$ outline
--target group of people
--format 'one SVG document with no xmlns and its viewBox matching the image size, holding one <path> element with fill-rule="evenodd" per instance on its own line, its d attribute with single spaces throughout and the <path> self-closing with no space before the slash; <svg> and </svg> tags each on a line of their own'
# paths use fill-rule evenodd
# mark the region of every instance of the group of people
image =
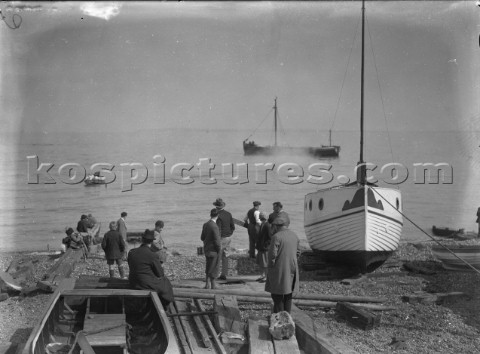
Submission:
<svg viewBox="0 0 480 354">
<path fill-rule="evenodd" d="M 290 219 L 280 202 L 273 203 L 273 212 L 267 217 L 266 213 L 260 211 L 261 202 L 254 201 L 244 220 L 249 236 L 249 256 L 255 259 L 261 270 L 261 274 L 257 281 L 265 283 L 265 291 L 270 292 L 274 303 L 273 312 L 291 311 L 292 295 L 299 289 L 299 272 L 297 263 L 299 240 L 297 235 L 289 229 Z M 134 289 L 144 289 L 156 291 L 163 305 L 166 306 L 173 301 L 173 290 L 169 279 L 165 276 L 162 264 L 167 256 L 165 244 L 161 235 L 164 225 L 164 221 L 156 220 L 154 230 L 146 229 L 142 236 L 142 245 L 128 251 L 127 238 L 126 212 L 121 212 L 120 220 L 109 222 L 109 231 L 105 233 L 101 243 L 109 269 L 109 277 L 114 277 L 116 264 L 121 278 L 125 278 L 124 260 L 128 261 L 130 286 Z M 225 210 L 225 202 L 218 197 L 213 204 L 214 208 L 210 210 L 210 218 L 203 226 L 201 234 L 206 261 L 205 276 L 205 289 L 216 289 L 216 279 L 226 280 L 228 273 L 228 253 L 235 227 L 234 220 L 230 212 Z M 71 228 L 67 229 L 68 246 L 73 248 L 82 247 L 87 248 L 88 238 L 95 234 L 91 231 L 98 226 L 97 235 L 100 227 L 91 214 L 82 216 L 77 226 L 77 233 Z"/>
<path fill-rule="evenodd" d="M 129 273 L 129 280 L 130 286 L 134 289 L 144 289 L 153 290 L 157 292 L 163 305 L 166 306 L 173 300 L 173 290 L 168 278 L 165 277 L 162 264 L 167 258 L 166 247 L 161 235 L 164 225 L 163 220 L 156 220 L 154 230 L 146 229 L 142 236 L 142 243 L 140 247 L 132 249 L 128 252 L 127 239 L 127 223 L 126 225 L 127 212 L 122 212 L 120 218 L 116 221 L 109 222 L 109 231 L 105 233 L 101 242 L 101 246 L 105 253 L 105 257 L 109 268 L 109 275 L 113 278 L 115 274 L 115 265 L 116 265 L 121 278 L 125 278 L 124 260 L 128 261 Z M 87 244 L 93 235 L 89 220 L 90 215 L 86 217 L 82 215 L 80 220 L 77 225 L 77 233 L 70 226 L 66 231 L 67 236 L 63 241 L 68 247 L 75 248 L 82 248 L 88 253 Z"/>
<path fill-rule="evenodd" d="M 293 293 L 299 290 L 299 272 L 297 259 L 299 250 L 299 238 L 294 232 L 288 229 L 290 222 L 289 216 L 283 209 L 282 202 L 273 202 L 273 211 L 267 218 L 265 213 L 260 211 L 260 201 L 253 201 L 253 207 L 247 213 L 244 219 L 244 226 L 247 227 L 249 238 L 249 257 L 255 259 L 261 270 L 261 274 L 257 281 L 265 283 L 265 291 L 270 292 L 274 303 L 273 312 L 291 311 Z M 216 207 L 210 210 L 210 218 L 203 226 L 201 236 L 204 246 L 204 253 L 206 258 L 205 281 L 205 289 L 216 289 L 215 279 L 225 280 L 228 272 L 228 250 L 235 227 L 232 215 L 225 209 L 225 202 L 219 198 L 212 204 Z M 221 268 L 218 278 L 219 268 Z"/>
</svg>

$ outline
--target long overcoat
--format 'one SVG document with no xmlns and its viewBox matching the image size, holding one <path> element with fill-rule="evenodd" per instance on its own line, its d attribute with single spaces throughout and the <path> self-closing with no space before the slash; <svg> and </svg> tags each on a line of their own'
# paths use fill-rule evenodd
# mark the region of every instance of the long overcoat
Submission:
<svg viewBox="0 0 480 354">
<path fill-rule="evenodd" d="M 297 235 L 292 231 L 288 229 L 284 229 L 274 234 L 272 237 L 268 252 L 268 260 L 267 277 L 265 287 L 265 291 L 278 295 L 285 294 L 295 293 L 299 291 L 299 273 L 297 257 L 297 252 L 299 245 L 299 240 Z"/>
<path fill-rule="evenodd" d="M 158 294 L 161 300 L 166 300 L 168 302 L 173 301 L 173 290 L 170 282 L 165 275 L 159 259 L 155 252 L 147 245 L 143 244 L 140 247 L 130 250 L 128 254 L 129 278 L 130 286 L 134 289 L 138 289 L 155 290 Z"/>
<path fill-rule="evenodd" d="M 121 235 L 124 239 L 125 240 L 127 240 L 127 228 L 125 220 L 123 218 L 119 218 L 117 222 L 117 230 Z"/>
<path fill-rule="evenodd" d="M 125 250 L 125 243 L 121 235 L 118 231 L 114 230 L 109 230 L 104 236 L 102 243 L 102 248 L 105 252 L 105 259 L 110 260 L 121 259 Z"/>
</svg>

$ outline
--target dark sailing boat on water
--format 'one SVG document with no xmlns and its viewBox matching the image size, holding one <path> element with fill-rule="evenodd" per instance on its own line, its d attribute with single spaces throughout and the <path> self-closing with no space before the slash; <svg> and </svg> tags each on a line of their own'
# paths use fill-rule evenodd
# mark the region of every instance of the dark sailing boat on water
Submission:
<svg viewBox="0 0 480 354">
<path fill-rule="evenodd" d="M 331 130 L 330 133 L 329 145 L 323 145 L 320 147 L 294 147 L 278 145 L 277 140 L 278 113 L 277 106 L 277 98 L 275 98 L 273 110 L 274 110 L 274 126 L 275 142 L 273 146 L 262 146 L 258 145 L 253 141 L 249 141 L 248 138 L 243 141 L 243 145 L 244 155 L 263 155 L 286 154 L 308 154 L 317 157 L 339 157 L 340 146 L 331 145 Z"/>
<path fill-rule="evenodd" d="M 361 79 L 360 136 L 360 160 L 357 165 L 357 179 L 355 183 L 324 189 L 305 195 L 304 212 L 304 227 L 308 241 L 312 250 L 329 262 L 348 264 L 358 267 L 362 273 L 371 271 L 382 265 L 385 260 L 398 248 L 403 224 L 401 194 L 399 190 L 387 188 L 381 188 L 367 182 L 366 167 L 363 157 L 364 115 L 364 45 L 365 7 L 362 1 L 362 44 Z"/>
</svg>

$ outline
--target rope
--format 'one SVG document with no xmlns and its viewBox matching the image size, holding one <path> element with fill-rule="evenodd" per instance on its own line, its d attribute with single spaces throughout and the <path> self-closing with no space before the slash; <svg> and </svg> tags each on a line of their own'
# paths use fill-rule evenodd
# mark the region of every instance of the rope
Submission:
<svg viewBox="0 0 480 354">
<path fill-rule="evenodd" d="M 283 135 L 283 139 L 285 140 L 285 143 L 289 148 L 290 146 L 286 138 L 286 132 L 282 124 L 280 117 L 280 114 L 277 110 L 277 121 L 281 131 Z"/>
<path fill-rule="evenodd" d="M 336 119 L 340 104 L 340 101 L 342 96 L 348 70 L 349 65 L 353 50 L 354 44 L 356 40 L 358 32 L 359 22 L 360 24 L 360 19 L 359 19 L 356 26 L 357 30 L 355 32 L 351 47 L 350 46 L 350 51 L 346 67 L 339 96 L 338 98 L 336 107 L 333 120 L 332 121 L 330 128 L 330 130 L 332 130 Z"/>
<path fill-rule="evenodd" d="M 457 258 L 462 262 L 464 263 L 478 274 L 480 275 L 480 271 L 477 269 L 472 265 L 460 257 L 447 247 L 437 240 L 435 239 L 429 234 L 425 231 L 413 221 L 402 212 L 395 207 L 385 198 L 377 191 L 375 189 L 371 188 L 374 192 L 378 195 L 386 202 L 392 207 L 413 225 L 419 230 L 445 249 Z"/>
<path fill-rule="evenodd" d="M 385 123 L 388 140 L 392 161 L 396 161 L 395 160 L 393 156 L 393 151 L 392 147 L 390 134 L 388 124 L 387 117 L 386 117 L 384 101 L 380 84 L 378 70 L 375 58 L 375 55 L 373 47 L 373 43 L 370 30 L 368 24 L 368 20 L 366 19 L 367 24 L 367 28 L 370 40 L 371 45 L 370 47 L 372 52 L 373 60 L 374 65 L 376 74 L 377 82 L 380 96 Z"/>
<path fill-rule="evenodd" d="M 249 138 L 255 134 L 255 133 L 264 122 L 266 119 L 270 114 L 270 113 L 273 109 L 272 107 L 267 114 L 261 122 L 256 128 L 245 140 L 245 141 L 249 139 Z"/>
</svg>

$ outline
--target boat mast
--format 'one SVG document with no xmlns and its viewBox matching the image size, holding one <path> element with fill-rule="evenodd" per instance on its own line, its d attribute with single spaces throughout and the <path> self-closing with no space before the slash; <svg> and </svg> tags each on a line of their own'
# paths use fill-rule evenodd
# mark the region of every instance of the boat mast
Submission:
<svg viewBox="0 0 480 354">
<path fill-rule="evenodd" d="M 366 182 L 366 167 L 364 163 L 363 157 L 364 141 L 364 39 L 365 35 L 364 31 L 365 15 L 365 2 L 366 1 L 362 0 L 362 22 L 361 61 L 361 96 L 360 119 L 360 160 L 357 165 L 358 168 L 357 173 L 357 183 L 364 185 Z"/>
<path fill-rule="evenodd" d="M 274 104 L 274 124 L 275 142 L 275 147 L 277 147 L 277 97 L 275 97 Z"/>
</svg>

